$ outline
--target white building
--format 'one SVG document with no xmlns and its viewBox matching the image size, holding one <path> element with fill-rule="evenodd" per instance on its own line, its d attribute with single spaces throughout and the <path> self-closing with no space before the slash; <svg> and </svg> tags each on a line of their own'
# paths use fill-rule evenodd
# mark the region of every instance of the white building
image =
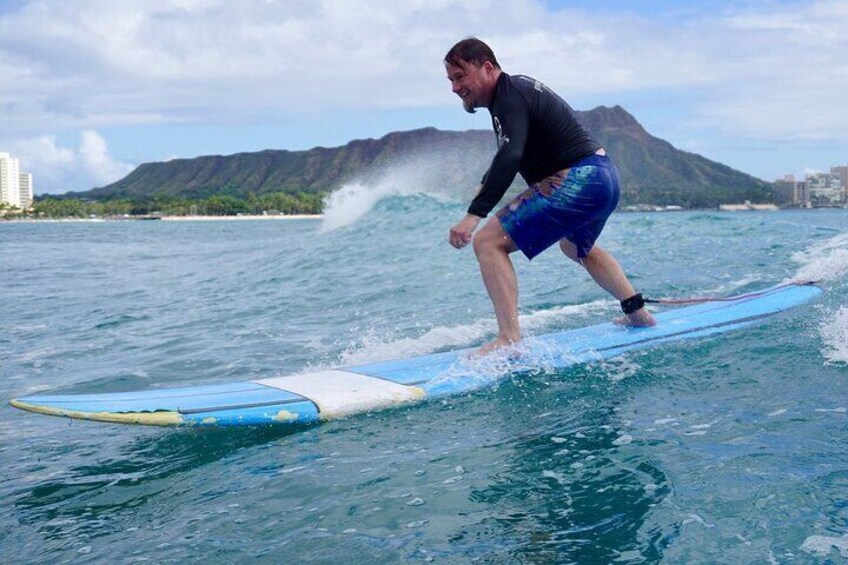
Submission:
<svg viewBox="0 0 848 565">
<path fill-rule="evenodd" d="M 20 208 L 25 210 L 31 207 L 33 202 L 33 187 L 32 174 L 28 173 L 20 173 L 19 182 Z"/>
<path fill-rule="evenodd" d="M 807 175 L 806 179 L 806 183 L 809 196 L 814 205 L 819 206 L 838 205 L 843 203 L 843 187 L 841 178 L 838 174 L 819 173 L 812 175 Z"/>
<path fill-rule="evenodd" d="M 0 205 L 4 204 L 10 206 L 21 208 L 20 187 L 20 173 L 18 160 L 8 153 L 0 152 Z"/>
</svg>

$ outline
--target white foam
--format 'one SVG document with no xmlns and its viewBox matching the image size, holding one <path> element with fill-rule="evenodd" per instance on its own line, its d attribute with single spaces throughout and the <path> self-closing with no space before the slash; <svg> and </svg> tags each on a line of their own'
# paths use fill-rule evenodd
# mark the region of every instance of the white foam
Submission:
<svg viewBox="0 0 848 565">
<path fill-rule="evenodd" d="M 616 446 L 621 446 L 628 445 L 633 442 L 633 436 L 626 434 L 622 434 L 611 443 Z"/>
<path fill-rule="evenodd" d="M 820 328 L 820 333 L 824 346 L 822 353 L 826 360 L 826 364 L 843 365 L 848 365 L 848 307 L 841 307 L 833 316 L 823 322 Z"/>
<path fill-rule="evenodd" d="M 817 243 L 804 251 L 794 253 L 791 258 L 802 265 L 795 275 L 788 280 L 803 281 L 812 280 L 829 282 L 838 281 L 848 275 L 848 233 L 843 233 L 822 242 Z"/>
<path fill-rule="evenodd" d="M 450 367 L 430 382 L 431 386 L 438 387 L 440 383 L 449 382 L 461 377 L 472 389 L 483 388 L 491 385 L 503 378 L 516 372 L 532 372 L 537 373 L 554 370 L 550 360 L 554 356 L 561 358 L 568 353 L 558 350 L 551 345 L 532 338 L 528 338 L 513 347 L 498 349 L 484 356 L 468 355 L 462 356 Z"/>
<path fill-rule="evenodd" d="M 828 556 L 834 549 L 838 550 L 842 557 L 848 558 L 848 536 L 837 537 L 814 535 L 806 538 L 801 547 L 801 550 L 822 557 Z"/>
<path fill-rule="evenodd" d="M 389 187 L 367 185 L 355 182 L 343 186 L 329 195 L 325 200 L 322 227 L 322 231 L 330 231 L 353 223 L 370 211 L 379 200 L 393 193 Z"/>
<path fill-rule="evenodd" d="M 636 375 L 641 369 L 639 365 L 631 359 L 625 356 L 620 356 L 600 363 L 601 368 L 606 376 L 607 379 L 616 383 Z"/>
<path fill-rule="evenodd" d="M 440 350 L 471 347 L 494 335 L 497 328 L 495 319 L 481 319 L 466 325 L 452 326 L 439 326 L 431 329 L 418 337 L 394 339 L 391 335 L 377 334 L 374 330 L 370 330 L 363 335 L 358 343 L 342 353 L 341 364 L 346 365 L 355 365 L 428 354 Z M 520 323 L 524 333 L 530 333 L 553 326 L 560 325 L 567 320 L 582 317 L 587 318 L 594 314 L 607 311 L 612 301 L 595 301 L 586 304 L 570 305 L 534 312 L 519 317 Z M 539 351 L 534 350 L 534 356 L 539 357 Z"/>
<path fill-rule="evenodd" d="M 654 424 L 657 425 L 673 424 L 677 422 L 677 419 L 672 417 L 667 417 L 669 418 L 658 419 L 654 421 Z"/>
<path fill-rule="evenodd" d="M 690 428 L 696 430 L 710 429 L 717 421 L 713 421 L 713 422 L 702 424 L 691 425 Z"/>
<path fill-rule="evenodd" d="M 332 193 L 325 199 L 322 226 L 322 232 L 328 232 L 352 224 L 368 213 L 380 200 L 392 196 L 409 196 L 417 194 L 425 194 L 438 200 L 447 199 L 447 196 L 431 191 L 422 190 L 422 179 L 427 179 L 433 176 L 432 168 L 436 165 L 433 160 L 419 159 L 404 164 L 393 166 L 371 180 L 350 182 Z"/>
</svg>

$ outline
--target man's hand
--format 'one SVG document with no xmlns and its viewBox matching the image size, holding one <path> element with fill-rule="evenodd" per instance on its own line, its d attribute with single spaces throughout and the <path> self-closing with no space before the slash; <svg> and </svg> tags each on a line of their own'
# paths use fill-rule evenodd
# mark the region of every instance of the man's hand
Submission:
<svg viewBox="0 0 848 565">
<path fill-rule="evenodd" d="M 464 218 L 450 229 L 449 240 L 450 244 L 459 250 L 469 244 L 472 240 L 472 235 L 481 219 L 481 218 L 472 214 L 467 214 Z"/>
</svg>

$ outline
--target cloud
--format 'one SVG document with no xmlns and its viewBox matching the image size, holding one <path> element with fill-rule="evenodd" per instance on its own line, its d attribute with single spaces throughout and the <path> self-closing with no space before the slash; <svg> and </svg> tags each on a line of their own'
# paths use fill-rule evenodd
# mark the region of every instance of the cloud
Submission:
<svg viewBox="0 0 848 565">
<path fill-rule="evenodd" d="M 839 111 L 848 88 L 848 9 L 844 0 L 717 2 L 675 11 L 656 7 L 649 1 L 620 4 L 614 11 L 588 7 L 583 2 L 563 2 L 560 9 L 540 0 L 413 0 L 378 4 L 365 0 L 299 0 L 252 2 L 217 0 L 153 0 L 131 3 L 96 0 L 42 0 L 0 14 L 0 118 L 11 137 L 36 137 L 47 131 L 75 131 L 142 124 L 205 124 L 284 123 L 346 112 L 456 108 L 439 61 L 455 40 L 475 33 L 492 44 L 506 70 L 535 75 L 571 99 L 625 103 L 630 99 L 659 110 L 674 96 L 685 128 L 765 141 L 800 137 L 845 142 L 848 138 L 848 113 Z"/>
<path fill-rule="evenodd" d="M 79 145 L 73 149 L 60 146 L 55 135 L 44 135 L 33 138 L 3 142 L 4 149 L 18 158 L 22 171 L 32 173 L 36 194 L 55 193 L 70 191 L 81 191 L 111 183 L 129 174 L 135 166 L 122 162 L 110 156 L 105 139 L 98 132 L 91 130 L 81 131 Z"/>
<path fill-rule="evenodd" d="M 94 130 L 86 130 L 81 133 L 81 140 L 78 150 L 80 163 L 87 172 L 89 177 L 97 184 L 104 185 L 124 177 L 131 172 L 134 166 L 117 160 L 110 156 L 107 148 L 105 139 Z"/>
<path fill-rule="evenodd" d="M 698 125 L 710 125 L 727 132 L 758 138 L 781 140 L 796 139 L 848 141 L 848 113 L 840 110 L 844 105 L 844 94 L 848 90 L 848 5 L 842 0 L 829 0 L 773 6 L 767 13 L 745 11 L 704 24 L 709 39 L 703 47 L 714 67 L 715 77 L 708 87 L 709 98 L 694 111 Z"/>
</svg>

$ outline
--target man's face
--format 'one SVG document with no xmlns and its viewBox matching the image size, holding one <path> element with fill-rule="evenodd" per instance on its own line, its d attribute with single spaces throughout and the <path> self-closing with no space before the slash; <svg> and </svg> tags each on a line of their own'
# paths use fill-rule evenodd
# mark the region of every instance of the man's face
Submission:
<svg viewBox="0 0 848 565">
<path fill-rule="evenodd" d="M 452 91 L 461 98 L 465 110 L 470 113 L 474 113 L 478 107 L 486 107 L 491 98 L 492 84 L 492 75 L 494 68 L 489 61 L 480 66 L 460 60 L 457 65 L 445 62 L 447 77 L 452 86 Z"/>
</svg>

